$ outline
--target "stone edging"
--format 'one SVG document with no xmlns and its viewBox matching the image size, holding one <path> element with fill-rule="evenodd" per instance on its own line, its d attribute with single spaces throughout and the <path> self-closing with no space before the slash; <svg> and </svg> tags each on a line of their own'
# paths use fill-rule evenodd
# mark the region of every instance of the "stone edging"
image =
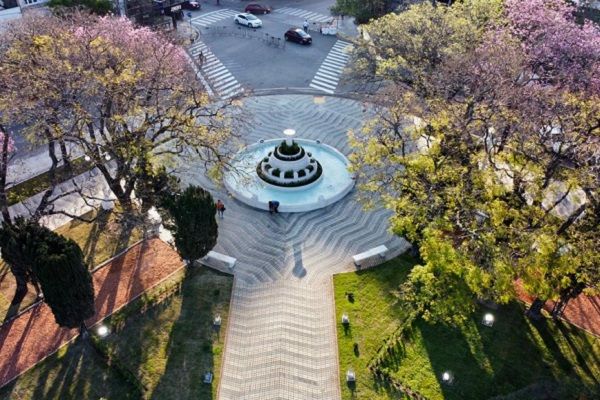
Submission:
<svg viewBox="0 0 600 400">
<path fill-rule="evenodd" d="M 219 383 L 217 387 L 217 393 L 216 399 L 220 399 L 220 392 L 223 379 L 223 372 L 225 364 L 227 351 L 226 352 L 227 346 L 227 341 L 229 334 L 229 330 L 231 325 L 232 315 L 231 317 L 232 304 L 234 296 L 234 292 L 237 283 L 237 279 L 235 275 L 233 275 L 233 281 L 230 299 L 228 312 L 227 325 L 225 332 L 225 338 L 223 344 L 223 353 L 220 367 L 219 376 Z M 211 268 L 206 266 L 202 264 L 205 268 Z M 216 271 L 223 272 L 218 270 Z"/>
</svg>

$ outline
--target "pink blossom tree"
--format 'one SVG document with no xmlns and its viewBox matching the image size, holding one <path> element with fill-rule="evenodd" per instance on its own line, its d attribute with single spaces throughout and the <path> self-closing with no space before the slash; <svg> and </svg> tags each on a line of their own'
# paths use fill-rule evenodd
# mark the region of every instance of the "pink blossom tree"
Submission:
<svg viewBox="0 0 600 400">
<path fill-rule="evenodd" d="M 577 23 L 574 16 L 575 7 L 562 0 L 507 0 L 505 4 L 508 21 L 511 32 L 520 39 L 527 56 L 531 71 L 543 81 L 554 85 L 567 87 L 573 90 L 582 90 L 600 93 L 600 27 L 589 21 L 585 21 L 582 25 Z"/>
</svg>

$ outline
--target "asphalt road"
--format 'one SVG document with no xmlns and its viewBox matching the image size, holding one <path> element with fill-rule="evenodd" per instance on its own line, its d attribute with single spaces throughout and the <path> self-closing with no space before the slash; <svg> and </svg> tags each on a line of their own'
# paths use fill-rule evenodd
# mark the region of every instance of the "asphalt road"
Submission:
<svg viewBox="0 0 600 400">
<path fill-rule="evenodd" d="M 234 23 L 235 12 L 243 12 L 245 6 L 253 1 L 229 0 L 220 0 L 220 6 L 216 6 L 216 0 L 202 2 L 202 10 L 192 13 L 192 24 L 201 32 L 200 39 L 244 88 L 256 91 L 275 89 L 308 88 L 326 58 L 338 40 L 335 36 L 322 35 L 316 30 L 309 32 L 313 39 L 312 45 L 302 45 L 287 41 L 285 48 L 269 45 L 257 37 L 273 36 L 283 41 L 283 36 L 289 27 L 301 27 L 306 16 L 311 24 L 311 29 L 317 29 L 323 19 L 330 18 L 329 8 L 334 4 L 334 0 L 274 0 L 257 3 L 270 5 L 273 9 L 273 13 L 256 16 L 263 21 L 263 27 L 256 29 L 249 38 L 231 34 L 237 30 L 240 34 L 243 30 L 254 31 L 244 26 L 239 26 Z M 342 72 L 327 72 L 325 83 L 335 87 Z M 228 32 L 227 34 L 213 34 L 217 30 Z M 206 77 L 210 81 L 210 72 Z"/>
</svg>

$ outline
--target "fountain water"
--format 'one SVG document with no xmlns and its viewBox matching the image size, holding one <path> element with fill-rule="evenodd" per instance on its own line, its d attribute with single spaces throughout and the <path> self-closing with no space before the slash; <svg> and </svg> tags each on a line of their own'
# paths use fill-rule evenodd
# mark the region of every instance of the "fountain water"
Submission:
<svg viewBox="0 0 600 400">
<path fill-rule="evenodd" d="M 234 160 L 235 169 L 225 175 L 224 182 L 227 189 L 239 200 L 253 207 L 267 210 L 269 201 L 278 201 L 280 205 L 279 210 L 283 212 L 303 212 L 325 207 L 343 198 L 354 187 L 354 180 L 348 170 L 348 160 L 344 155 L 334 148 L 316 141 L 301 139 L 293 139 L 295 131 L 287 128 L 284 132 L 287 138 L 268 140 L 253 144 L 238 153 Z"/>
</svg>

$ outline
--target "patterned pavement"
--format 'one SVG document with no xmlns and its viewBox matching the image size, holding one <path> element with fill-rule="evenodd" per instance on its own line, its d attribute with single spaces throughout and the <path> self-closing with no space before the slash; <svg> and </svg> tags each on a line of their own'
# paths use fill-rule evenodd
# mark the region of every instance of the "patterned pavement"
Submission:
<svg viewBox="0 0 600 400">
<path fill-rule="evenodd" d="M 388 233 L 388 212 L 383 210 L 364 211 L 354 198 L 354 192 L 338 202 L 323 209 L 305 213 L 271 215 L 244 205 L 213 186 L 215 196 L 224 200 L 227 208 L 224 219 L 220 220 L 219 235 L 216 251 L 235 257 L 237 261 L 234 271 L 235 280 L 219 395 L 222 400 L 320 399 L 340 399 L 335 319 L 331 277 L 335 273 L 354 270 L 350 256 L 384 243 L 390 250 L 389 258 L 407 249 L 406 242 Z M 361 128 L 363 113 L 362 103 L 346 99 L 300 95 L 254 97 L 244 100 L 244 108 L 253 118 L 244 129 L 246 143 L 280 137 L 285 128 L 294 128 L 300 138 L 319 139 L 348 155 L 347 130 Z M 184 181 L 209 185 L 193 167 L 182 175 Z"/>
</svg>

